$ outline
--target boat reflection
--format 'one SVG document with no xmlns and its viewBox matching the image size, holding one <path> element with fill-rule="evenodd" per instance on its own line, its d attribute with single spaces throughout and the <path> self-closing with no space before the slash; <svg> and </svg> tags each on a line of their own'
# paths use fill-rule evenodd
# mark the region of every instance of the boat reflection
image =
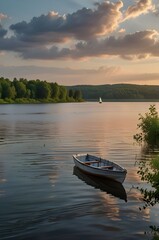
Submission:
<svg viewBox="0 0 159 240">
<path fill-rule="evenodd" d="M 125 200 L 126 203 L 127 201 L 127 195 L 125 190 L 122 184 L 118 182 L 105 178 L 96 177 L 91 175 L 86 174 L 78 168 L 79 167 L 74 166 L 73 174 L 76 175 L 76 176 L 87 184 L 94 187 L 95 188 L 105 192 L 123 200 Z"/>
</svg>

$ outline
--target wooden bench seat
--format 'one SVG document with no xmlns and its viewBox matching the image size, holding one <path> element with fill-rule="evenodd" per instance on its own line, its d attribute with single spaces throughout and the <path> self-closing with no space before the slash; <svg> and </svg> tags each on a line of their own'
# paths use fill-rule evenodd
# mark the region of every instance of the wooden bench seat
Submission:
<svg viewBox="0 0 159 240">
<path fill-rule="evenodd" d="M 89 165 L 93 163 L 99 163 L 99 161 L 95 160 L 94 161 L 90 161 L 84 162 L 84 164 Z"/>
<path fill-rule="evenodd" d="M 113 169 L 113 166 L 100 166 L 101 169 Z"/>
</svg>

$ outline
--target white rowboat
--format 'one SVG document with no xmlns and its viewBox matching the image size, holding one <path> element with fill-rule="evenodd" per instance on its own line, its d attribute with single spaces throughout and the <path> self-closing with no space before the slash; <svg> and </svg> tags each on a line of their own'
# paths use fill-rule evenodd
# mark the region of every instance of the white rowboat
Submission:
<svg viewBox="0 0 159 240">
<path fill-rule="evenodd" d="M 73 157 L 76 168 L 77 167 L 86 173 L 96 176 L 101 177 L 108 178 L 118 182 L 123 183 L 125 179 L 127 172 L 127 170 L 119 165 L 115 163 L 105 159 L 88 154 L 74 154 Z"/>
</svg>

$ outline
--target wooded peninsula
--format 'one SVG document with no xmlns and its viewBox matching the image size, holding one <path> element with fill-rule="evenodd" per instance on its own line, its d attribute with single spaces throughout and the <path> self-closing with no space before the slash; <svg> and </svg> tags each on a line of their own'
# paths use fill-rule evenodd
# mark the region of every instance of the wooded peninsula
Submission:
<svg viewBox="0 0 159 240">
<path fill-rule="evenodd" d="M 37 80 L 29 80 L 21 78 L 18 81 L 15 77 L 12 81 L 8 79 L 1 77 L 0 80 L 0 103 L 48 103 L 69 102 L 78 102 L 83 101 L 81 91 L 77 89 L 73 90 L 70 87 L 69 91 L 66 87 L 58 85 L 55 81 L 55 83 Z"/>
</svg>

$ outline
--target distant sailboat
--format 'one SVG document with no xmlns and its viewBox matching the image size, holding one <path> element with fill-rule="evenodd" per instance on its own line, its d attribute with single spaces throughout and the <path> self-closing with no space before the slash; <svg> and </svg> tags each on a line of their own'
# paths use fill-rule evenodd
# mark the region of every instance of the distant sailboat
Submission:
<svg viewBox="0 0 159 240">
<path fill-rule="evenodd" d="M 99 101 L 99 103 L 102 103 L 102 100 L 100 96 Z"/>
</svg>

